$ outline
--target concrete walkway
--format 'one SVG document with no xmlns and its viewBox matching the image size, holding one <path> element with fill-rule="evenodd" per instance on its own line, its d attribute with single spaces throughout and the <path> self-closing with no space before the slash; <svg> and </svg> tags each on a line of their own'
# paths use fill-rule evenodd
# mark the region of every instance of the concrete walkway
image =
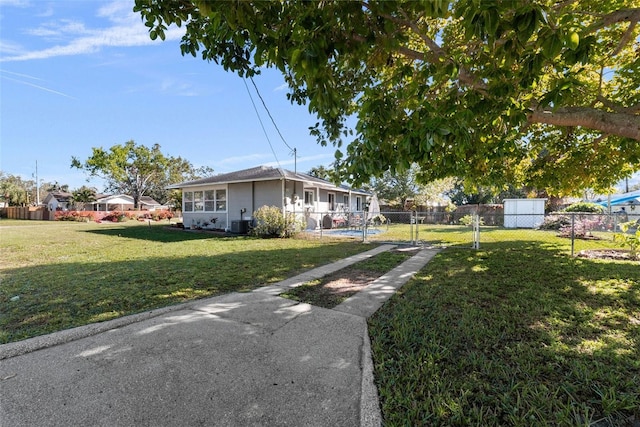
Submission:
<svg viewBox="0 0 640 427">
<path fill-rule="evenodd" d="M 386 245 L 248 293 L 236 293 L 175 306 L 0 346 L 0 426 L 195 426 L 334 426 L 379 425 L 381 420 L 373 375 L 366 321 L 391 295 L 431 259 L 437 250 L 421 250 L 413 257 L 334 309 L 330 310 L 277 297 L 282 291 L 327 274 L 393 247 Z"/>
</svg>

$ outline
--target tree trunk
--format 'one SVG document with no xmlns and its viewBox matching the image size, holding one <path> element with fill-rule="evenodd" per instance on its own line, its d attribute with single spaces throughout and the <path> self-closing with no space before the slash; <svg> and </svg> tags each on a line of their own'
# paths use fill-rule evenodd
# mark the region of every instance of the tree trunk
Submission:
<svg viewBox="0 0 640 427">
<path fill-rule="evenodd" d="M 540 123 L 561 126 L 577 126 L 600 131 L 605 134 L 630 138 L 640 141 L 640 116 L 629 113 L 619 113 L 602 111 L 594 108 L 582 107 L 565 107 L 554 110 L 546 109 L 536 109 L 529 113 L 528 120 L 531 123 Z"/>
</svg>

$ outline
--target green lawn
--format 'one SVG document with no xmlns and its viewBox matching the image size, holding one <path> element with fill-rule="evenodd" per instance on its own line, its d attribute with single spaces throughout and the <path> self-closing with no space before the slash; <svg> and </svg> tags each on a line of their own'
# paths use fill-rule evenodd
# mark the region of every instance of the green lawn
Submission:
<svg viewBox="0 0 640 427">
<path fill-rule="evenodd" d="M 249 291 L 265 284 L 276 282 L 301 272 L 371 248 L 356 242 L 341 240 L 332 241 L 313 239 L 258 239 L 247 237 L 215 237 L 209 234 L 169 230 L 162 225 L 149 225 L 132 222 L 110 224 L 0 220 L 0 344 L 42 334 L 204 297 L 236 291 Z"/>
<path fill-rule="evenodd" d="M 571 242 L 550 232 L 494 229 L 486 233 L 480 250 L 470 250 L 470 231 L 463 227 L 432 227 L 421 229 L 420 239 L 450 248 L 441 252 L 369 321 L 376 376 L 385 425 L 534 426 L 542 425 L 593 426 L 633 425 L 630 418 L 640 419 L 640 263 L 628 261 L 599 261 L 569 257 Z M 247 291 L 372 247 L 349 239 L 310 238 L 261 240 L 246 237 L 220 238 L 206 234 L 172 231 L 158 225 L 55 223 L 1 220 L 0 225 L 0 342 L 9 342 L 36 335 L 202 297 L 235 291 Z M 603 241 L 589 244 L 611 248 L 611 242 Z M 393 232 L 406 233 L 397 225 Z"/>
<path fill-rule="evenodd" d="M 502 243 L 484 243 L 479 251 L 457 248 L 443 250 L 369 321 L 376 376 L 386 426 L 440 425 L 523 426 L 554 425 L 631 426 L 630 417 L 640 420 L 640 263 L 627 261 L 621 263 L 568 258 L 566 239 L 555 239 L 543 234 L 527 234 L 528 240 L 511 239 Z"/>
</svg>

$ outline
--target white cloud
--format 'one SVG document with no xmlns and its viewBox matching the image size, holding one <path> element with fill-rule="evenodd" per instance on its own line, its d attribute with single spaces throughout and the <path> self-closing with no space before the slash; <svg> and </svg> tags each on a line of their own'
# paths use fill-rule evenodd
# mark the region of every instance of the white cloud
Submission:
<svg viewBox="0 0 640 427">
<path fill-rule="evenodd" d="M 272 162 L 266 163 L 263 165 L 272 167 L 297 164 L 301 164 L 301 163 L 333 158 L 331 154 L 318 154 L 318 155 L 299 157 L 296 159 L 290 159 L 277 162 Z"/>
<path fill-rule="evenodd" d="M 261 160 L 266 158 L 271 157 L 271 155 L 265 154 L 249 154 L 251 155 L 229 157 L 216 162 L 215 161 L 215 165 L 221 166 L 230 165 L 248 162 L 257 162 Z"/>
<path fill-rule="evenodd" d="M 84 23 L 66 19 L 58 21 L 45 23 L 39 27 L 27 30 L 26 34 L 32 35 L 38 37 L 50 38 L 55 37 L 61 37 L 71 35 L 85 35 L 93 33 L 86 29 Z"/>
<path fill-rule="evenodd" d="M 14 42 L 6 41 L 8 40 L 0 40 L 0 55 L 16 55 L 23 51 L 23 47 L 19 44 Z"/>
<path fill-rule="evenodd" d="M 86 27 L 84 23 L 70 20 L 62 20 L 55 23 L 50 23 L 30 31 L 31 35 L 46 38 L 55 37 L 65 37 L 68 41 L 63 44 L 59 44 L 40 50 L 15 52 L 15 45 L 8 44 L 8 48 L 13 47 L 14 55 L 0 58 L 2 62 L 34 60 L 60 56 L 78 55 L 94 53 L 105 47 L 128 47 L 148 45 L 162 42 L 152 41 L 149 37 L 147 29 L 141 21 L 139 15 L 132 12 L 129 2 L 116 1 L 100 8 L 96 15 L 107 20 L 112 24 L 105 28 L 95 29 Z M 166 40 L 175 40 L 181 38 L 185 30 L 173 27 L 165 32 Z"/>
<path fill-rule="evenodd" d="M 30 0 L 0 0 L 0 6 L 5 7 L 9 6 L 20 7 L 28 7 L 30 4 Z"/>
</svg>

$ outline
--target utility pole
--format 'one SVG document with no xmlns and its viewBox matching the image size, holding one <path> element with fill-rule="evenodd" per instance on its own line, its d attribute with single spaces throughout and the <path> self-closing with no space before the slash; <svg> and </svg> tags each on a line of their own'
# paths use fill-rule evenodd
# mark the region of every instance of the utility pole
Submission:
<svg viewBox="0 0 640 427">
<path fill-rule="evenodd" d="M 36 159 L 35 180 L 36 178 L 36 206 L 39 206 L 40 204 L 39 186 L 38 171 L 38 163 Z"/>
<path fill-rule="evenodd" d="M 297 148 L 293 148 L 294 162 L 294 173 L 298 174 L 297 173 Z"/>
</svg>

